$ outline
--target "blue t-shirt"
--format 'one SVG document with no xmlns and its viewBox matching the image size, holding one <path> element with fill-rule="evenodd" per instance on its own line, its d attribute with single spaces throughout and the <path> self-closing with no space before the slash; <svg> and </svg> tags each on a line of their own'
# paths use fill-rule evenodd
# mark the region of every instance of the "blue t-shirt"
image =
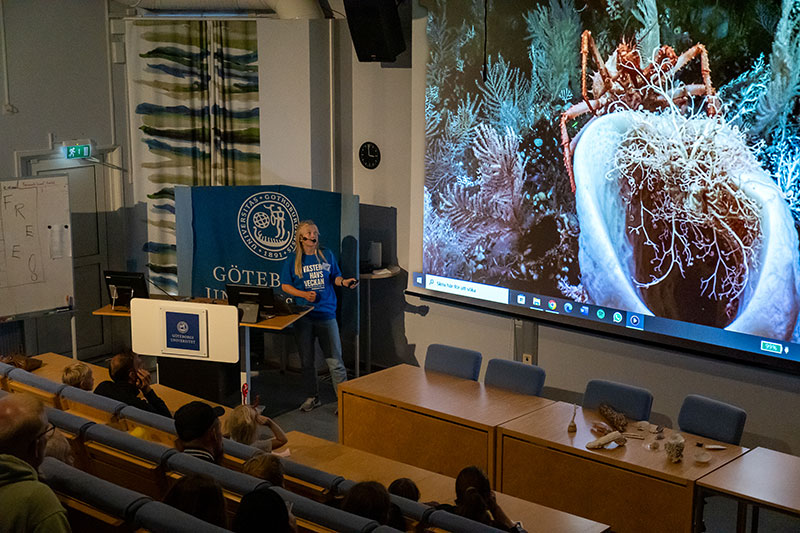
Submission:
<svg viewBox="0 0 800 533">
<path fill-rule="evenodd" d="M 313 305 L 315 309 L 308 314 L 314 318 L 335 318 L 337 301 L 334 289 L 334 282 L 336 278 L 342 276 L 340 269 L 331 251 L 326 248 L 321 251 L 326 260 L 322 263 L 317 256 L 303 254 L 302 261 L 302 268 L 303 274 L 302 278 L 297 276 L 294 269 L 295 255 L 288 256 L 284 262 L 281 275 L 281 283 L 289 285 L 301 291 L 316 291 L 317 297 L 313 303 L 301 298 L 297 298 L 297 303 L 301 305 Z"/>
</svg>

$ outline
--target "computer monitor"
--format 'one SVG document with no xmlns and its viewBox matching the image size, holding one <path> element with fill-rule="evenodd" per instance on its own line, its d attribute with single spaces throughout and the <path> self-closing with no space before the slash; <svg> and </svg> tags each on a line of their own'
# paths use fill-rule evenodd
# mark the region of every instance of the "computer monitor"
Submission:
<svg viewBox="0 0 800 533">
<path fill-rule="evenodd" d="M 274 295 L 272 287 L 235 284 L 226 284 L 226 290 L 229 305 L 236 306 L 240 311 L 240 321 L 246 323 L 254 323 L 259 321 L 263 315 L 273 314 L 274 304 Z"/>
<path fill-rule="evenodd" d="M 112 305 L 112 309 L 116 307 L 130 307 L 130 300 L 134 298 L 148 298 L 149 294 L 147 282 L 143 272 L 104 271 L 104 276 L 109 295 Z"/>
</svg>

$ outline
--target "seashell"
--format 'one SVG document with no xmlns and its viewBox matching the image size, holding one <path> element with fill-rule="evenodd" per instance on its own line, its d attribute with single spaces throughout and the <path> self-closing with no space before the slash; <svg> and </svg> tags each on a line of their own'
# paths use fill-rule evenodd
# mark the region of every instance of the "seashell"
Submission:
<svg viewBox="0 0 800 533">
<path fill-rule="evenodd" d="M 619 111 L 597 117 L 585 126 L 575 147 L 573 165 L 576 187 L 576 208 L 580 226 L 579 251 L 582 284 L 593 304 L 626 310 L 645 315 L 654 315 L 643 301 L 632 281 L 634 274 L 634 252 L 626 231 L 626 212 L 616 180 L 606 178 L 613 167 L 614 156 L 623 135 L 633 126 L 638 111 Z M 798 251 L 798 237 L 790 211 L 779 189 L 765 172 L 750 172 L 740 175 L 740 188 L 760 205 L 762 239 L 757 271 L 752 272 L 742 294 L 738 312 L 725 330 L 778 339 L 791 339 L 800 309 L 800 255 Z"/>
</svg>

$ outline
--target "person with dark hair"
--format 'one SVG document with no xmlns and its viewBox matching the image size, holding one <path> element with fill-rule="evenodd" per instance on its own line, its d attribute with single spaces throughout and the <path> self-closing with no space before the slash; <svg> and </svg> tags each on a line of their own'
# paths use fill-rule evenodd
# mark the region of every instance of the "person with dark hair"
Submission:
<svg viewBox="0 0 800 533">
<path fill-rule="evenodd" d="M 284 481 L 285 469 L 279 457 L 270 453 L 258 453 L 246 461 L 242 467 L 242 472 L 251 476 L 266 480 L 273 486 L 284 487 Z"/>
<path fill-rule="evenodd" d="M 172 415 L 165 403 L 150 386 L 151 380 L 150 372 L 143 368 L 141 360 L 138 355 L 131 351 L 126 351 L 116 355 L 110 360 L 109 373 L 111 380 L 102 382 L 94 390 L 95 394 L 111 398 L 146 411 L 156 413 L 168 417 Z M 145 399 L 139 397 L 140 391 Z"/>
<path fill-rule="evenodd" d="M 223 445 L 221 424 L 219 418 L 225 412 L 221 406 L 213 407 L 205 402 L 193 401 L 183 406 L 176 411 L 175 418 L 175 427 L 178 438 L 176 442 L 176 448 L 180 451 L 209 462 L 219 463 L 223 455 Z"/>
<path fill-rule="evenodd" d="M 296 227 L 295 252 L 294 257 L 290 256 L 284 261 L 281 276 L 281 287 L 284 292 L 298 299 L 298 303 L 313 305 L 314 309 L 294 323 L 293 328 L 301 360 L 303 387 L 306 398 L 300 407 L 301 411 L 306 412 L 320 406 L 314 343 L 318 337 L 328 367 L 334 389 L 348 378 L 342 358 L 342 348 L 336 316 L 337 299 L 334 286 L 354 289 L 358 283 L 355 278 L 344 278 L 331 251 L 319 247 L 319 230 L 312 220 L 304 220 Z"/>
<path fill-rule="evenodd" d="M 390 494 L 381 483 L 374 481 L 357 482 L 346 494 L 341 505 L 341 510 L 377 521 L 380 525 L 388 525 L 397 529 L 406 530 L 405 521 L 399 508 L 391 502 Z"/>
<path fill-rule="evenodd" d="M 290 509 L 278 493 L 268 488 L 261 488 L 246 494 L 241 500 L 233 525 L 232 530 L 237 533 L 296 533 L 297 529 L 296 521 Z"/>
<path fill-rule="evenodd" d="M 0 399 L 0 501 L 2 508 L 0 515 L 0 531 L 19 532 L 35 531 L 50 532 L 70 532 L 66 512 L 51 489 L 39 480 L 37 469 L 41 464 L 45 455 L 46 442 L 55 429 L 49 422 L 41 402 L 29 394 L 15 393 Z"/>
<path fill-rule="evenodd" d="M 179 479 L 170 489 L 164 498 L 163 503 L 185 512 L 208 523 L 216 525 L 222 528 L 227 528 L 227 519 L 225 507 L 225 502 L 221 485 L 215 480 L 207 476 L 196 474 L 190 474 Z"/>
<path fill-rule="evenodd" d="M 414 481 L 408 478 L 397 478 L 388 487 L 388 493 L 395 495 L 417 502 L 420 500 L 420 493 L 419 489 Z"/>
<path fill-rule="evenodd" d="M 512 521 L 497 503 L 488 478 L 484 472 L 476 466 L 469 466 L 461 470 L 456 479 L 456 495 L 455 506 L 445 504 L 436 507 L 475 521 L 512 533 L 524 533 L 525 531 L 521 523 Z"/>
</svg>

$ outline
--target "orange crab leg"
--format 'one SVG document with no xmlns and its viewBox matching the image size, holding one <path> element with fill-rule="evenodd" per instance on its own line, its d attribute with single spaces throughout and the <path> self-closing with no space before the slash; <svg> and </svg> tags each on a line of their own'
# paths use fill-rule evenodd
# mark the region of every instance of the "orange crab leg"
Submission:
<svg viewBox="0 0 800 533">
<path fill-rule="evenodd" d="M 714 89 L 711 81 L 708 54 L 705 45 L 697 44 L 681 54 L 668 74 L 673 77 L 677 71 L 682 68 L 700 54 L 701 66 L 701 73 L 706 96 L 708 97 L 708 103 L 707 112 L 709 116 L 715 116 L 719 111 Z"/>
<path fill-rule="evenodd" d="M 561 115 L 560 123 L 561 137 L 561 144 L 563 152 L 564 164 L 567 170 L 569 177 L 572 194 L 576 192 L 576 186 L 572 164 L 573 152 L 571 145 L 571 140 L 568 133 L 567 125 L 567 121 L 582 115 L 591 111 L 591 104 L 587 101 L 576 104 L 571 107 Z M 595 99 L 594 104 L 598 103 Z"/>
</svg>

